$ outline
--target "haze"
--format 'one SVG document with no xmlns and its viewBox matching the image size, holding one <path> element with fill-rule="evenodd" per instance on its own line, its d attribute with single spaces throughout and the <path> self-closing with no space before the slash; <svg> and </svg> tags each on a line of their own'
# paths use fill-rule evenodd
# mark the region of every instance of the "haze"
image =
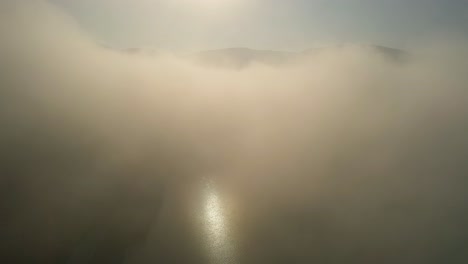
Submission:
<svg viewBox="0 0 468 264">
<path fill-rule="evenodd" d="M 2 164 L 0 171 L 0 263 L 448 263 L 468 262 L 467 162 L 468 94 L 468 42 L 463 23 L 467 9 L 461 1 L 396 1 L 391 4 L 381 1 L 233 1 L 184 0 L 174 1 L 1 1 L 0 6 L 0 133 Z M 394 6 L 395 18 L 382 11 Z M 331 14 L 335 23 L 330 23 L 321 12 Z M 457 11 L 451 17 L 447 10 Z"/>
</svg>

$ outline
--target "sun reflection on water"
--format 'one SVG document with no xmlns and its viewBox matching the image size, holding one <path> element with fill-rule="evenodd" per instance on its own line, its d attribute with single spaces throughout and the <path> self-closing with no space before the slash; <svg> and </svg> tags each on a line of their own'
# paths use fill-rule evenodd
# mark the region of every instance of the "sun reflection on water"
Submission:
<svg viewBox="0 0 468 264">
<path fill-rule="evenodd" d="M 234 256 L 234 250 L 232 241 L 229 232 L 228 220 L 226 216 L 226 208 L 217 190 L 212 182 L 208 181 L 206 184 L 204 192 L 204 219 L 209 255 L 213 263 L 236 263 Z"/>
</svg>

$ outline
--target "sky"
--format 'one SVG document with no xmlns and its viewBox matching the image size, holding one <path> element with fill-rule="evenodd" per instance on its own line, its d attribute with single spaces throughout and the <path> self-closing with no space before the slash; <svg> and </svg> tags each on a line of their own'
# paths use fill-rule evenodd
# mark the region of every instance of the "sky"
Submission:
<svg viewBox="0 0 468 264">
<path fill-rule="evenodd" d="M 99 41 L 115 47 L 154 47 L 171 50 L 193 50 L 235 47 L 246 47 L 262 49 L 299 50 L 331 43 L 370 43 L 399 48 L 403 48 L 416 39 L 443 32 L 452 32 L 468 35 L 468 3 L 464 0 L 288 0 L 108 0 L 49 0 L 76 18 L 85 30 Z"/>
</svg>

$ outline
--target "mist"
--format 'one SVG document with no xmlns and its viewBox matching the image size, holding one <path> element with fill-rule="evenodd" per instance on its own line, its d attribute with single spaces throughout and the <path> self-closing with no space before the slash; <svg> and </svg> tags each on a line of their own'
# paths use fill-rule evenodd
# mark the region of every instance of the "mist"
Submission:
<svg viewBox="0 0 468 264">
<path fill-rule="evenodd" d="M 120 263 L 189 263 L 206 263 L 198 248 L 185 243 L 185 230 L 165 229 L 160 211 L 177 195 L 190 193 L 183 188 L 209 177 L 235 201 L 236 210 L 238 262 L 244 263 L 465 263 L 468 259 L 467 199 L 468 151 L 468 97 L 467 92 L 468 40 L 455 34 L 442 34 L 418 41 L 407 51 L 411 54 L 409 61 L 397 63 L 372 50 L 356 46 L 329 49 L 287 64 L 273 65 L 255 62 L 242 69 L 210 67 L 170 52 L 160 52 L 155 56 L 133 55 L 101 46 L 62 10 L 43 2 L 4 1 L 0 5 L 0 136 L 2 161 L 0 181 L 1 259 L 8 263 Z M 94 259 L 82 256 L 81 248 L 88 240 L 97 245 Z M 164 240 L 182 241 L 177 250 L 169 246 Z M 182 216 L 174 222 L 191 222 Z"/>
</svg>

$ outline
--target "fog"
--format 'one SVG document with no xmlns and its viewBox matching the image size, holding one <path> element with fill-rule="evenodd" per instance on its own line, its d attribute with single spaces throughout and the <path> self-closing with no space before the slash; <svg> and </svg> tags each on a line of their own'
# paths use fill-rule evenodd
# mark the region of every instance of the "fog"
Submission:
<svg viewBox="0 0 468 264">
<path fill-rule="evenodd" d="M 196 246 L 176 250 L 165 245 L 163 240 L 186 241 L 184 230 L 157 231 L 159 212 L 174 194 L 171 186 L 189 186 L 207 177 L 219 184 L 219 188 L 230 195 L 238 207 L 236 237 L 239 263 L 463 263 L 468 260 L 467 196 L 468 154 L 468 91 L 468 40 L 455 34 L 442 34 L 416 41 L 408 51 L 412 55 L 409 61 L 397 63 L 372 50 L 356 46 L 325 49 L 319 53 L 285 65 L 253 63 L 242 69 L 207 67 L 184 57 L 167 52 L 159 52 L 156 56 L 134 55 L 103 47 L 95 41 L 70 17 L 60 9 L 42 2 L 3 1 L 0 5 L 0 135 L 2 162 L 0 177 L 0 238 L 2 259 L 7 263 L 86 263 L 91 261 L 72 262 L 85 239 L 98 240 L 105 262 L 96 257 L 96 263 L 121 263 L 118 255 L 135 246 L 136 258 L 125 257 L 127 263 L 205 263 Z"/>
</svg>

